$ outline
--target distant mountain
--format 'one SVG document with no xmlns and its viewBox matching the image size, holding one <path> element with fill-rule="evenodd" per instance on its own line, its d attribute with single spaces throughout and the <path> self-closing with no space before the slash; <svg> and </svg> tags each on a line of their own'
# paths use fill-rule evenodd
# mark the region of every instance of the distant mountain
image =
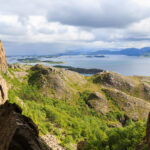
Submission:
<svg viewBox="0 0 150 150">
<path fill-rule="evenodd" d="M 70 51 L 60 54 L 63 55 L 120 55 L 135 56 L 149 56 L 150 54 L 150 47 L 145 47 L 140 49 L 136 48 L 130 48 L 118 50 L 117 51 L 111 50 L 99 50 L 94 52 L 77 50 L 78 51 Z"/>
<path fill-rule="evenodd" d="M 91 53 L 95 55 L 103 54 L 107 55 L 105 54 L 114 55 L 120 55 L 135 56 L 146 56 L 150 54 L 150 47 L 147 47 L 139 49 L 135 48 L 129 48 L 116 51 L 105 50 L 101 50 Z"/>
<path fill-rule="evenodd" d="M 87 50 L 88 51 L 82 50 L 69 50 L 71 51 L 67 51 L 63 53 L 58 54 L 59 56 L 64 55 L 88 55 L 89 53 L 89 56 L 91 52 Z"/>
</svg>

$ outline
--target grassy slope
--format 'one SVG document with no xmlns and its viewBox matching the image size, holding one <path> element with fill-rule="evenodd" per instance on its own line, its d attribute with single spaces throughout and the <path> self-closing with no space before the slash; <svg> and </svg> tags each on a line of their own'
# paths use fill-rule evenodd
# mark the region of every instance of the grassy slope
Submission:
<svg viewBox="0 0 150 150">
<path fill-rule="evenodd" d="M 136 145 L 140 143 L 143 139 L 145 135 L 145 122 L 141 121 L 133 122 L 129 120 L 125 127 L 121 127 L 115 128 L 113 127 L 120 125 L 118 118 L 124 118 L 124 112 L 119 110 L 113 103 L 110 99 L 109 102 L 112 105 L 113 111 L 110 111 L 106 116 L 96 112 L 90 108 L 86 105 L 85 100 L 88 95 L 89 91 L 97 91 L 101 92 L 101 86 L 92 83 L 92 78 L 85 78 L 86 82 L 83 84 L 78 84 L 71 79 L 68 81 L 66 81 L 69 86 L 75 90 L 80 92 L 80 94 L 77 92 L 74 99 L 65 99 L 59 100 L 55 98 L 46 98 L 40 93 L 36 87 L 28 84 L 28 76 L 23 77 L 21 80 L 14 77 L 14 72 L 23 70 L 8 69 L 12 77 L 7 75 L 3 74 L 3 76 L 11 87 L 9 91 L 9 101 L 13 103 L 14 102 L 21 106 L 23 110 L 23 114 L 32 118 L 34 122 L 38 125 L 41 135 L 50 132 L 55 135 L 59 138 L 62 145 L 69 149 L 74 149 L 71 147 L 71 143 L 76 143 L 86 138 L 88 143 L 85 149 L 94 150 L 130 150 L 134 149 Z M 26 71 L 30 74 L 32 71 Z"/>
</svg>

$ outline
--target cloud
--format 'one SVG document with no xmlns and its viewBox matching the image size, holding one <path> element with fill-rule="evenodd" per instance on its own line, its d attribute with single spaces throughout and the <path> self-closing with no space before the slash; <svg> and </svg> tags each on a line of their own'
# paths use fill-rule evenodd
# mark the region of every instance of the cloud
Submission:
<svg viewBox="0 0 150 150">
<path fill-rule="evenodd" d="M 0 15 L 0 27 L 1 31 L 0 29 L 0 34 L 13 35 L 17 35 L 24 34 L 26 32 L 24 27 L 22 23 L 20 22 L 19 21 L 19 17 L 15 15 Z"/>
<path fill-rule="evenodd" d="M 124 27 L 132 23 L 137 22 L 144 18 L 148 16 L 150 12 L 149 8 L 141 7 L 140 6 L 135 0 L 124 0 L 126 1 L 120 0 L 113 0 L 109 1 L 103 0 L 88 0 L 73 1 L 75 0 L 66 1 L 63 3 L 58 0 L 56 0 L 55 3 L 52 3 L 52 6 L 48 14 L 48 20 L 51 21 L 57 21 L 62 23 L 63 24 L 67 24 L 77 26 L 82 26 L 95 28 L 105 28 L 110 27 L 117 28 Z"/>
<path fill-rule="evenodd" d="M 94 35 L 93 34 L 89 32 L 73 26 L 63 25 L 57 22 L 53 22 L 51 23 L 47 22 L 47 21 L 44 17 L 40 16 L 30 16 L 29 21 L 29 26 L 31 34 L 34 32 L 33 38 L 41 41 L 42 40 L 46 42 L 65 41 L 84 41 L 92 40 L 94 39 Z M 38 37 L 39 35 L 39 39 Z"/>
<path fill-rule="evenodd" d="M 6 0 L 4 1 L 0 0 L 1 3 L 0 8 L 0 39 L 5 42 L 8 53 L 28 53 L 33 54 L 46 53 L 55 53 L 62 52 L 66 50 L 85 49 L 89 49 L 93 50 L 107 48 L 116 48 L 135 47 L 150 46 L 149 42 L 150 40 L 150 0 L 109 0 L 82 0 L 78 1 L 72 0 L 31 0 L 33 1 L 25 0 Z"/>
<path fill-rule="evenodd" d="M 46 18 L 43 16 L 29 16 L 27 20 L 26 20 L 24 24 L 19 20 L 19 16 L 11 16 L 1 15 L 0 18 L 0 25 L 1 31 L 0 29 L 0 34 L 3 38 L 3 40 L 13 41 L 24 42 L 32 42 L 30 43 L 39 42 L 50 42 L 50 43 L 54 42 L 77 41 L 82 41 L 94 40 L 94 35 L 91 33 L 85 30 L 81 30 L 80 28 L 72 26 L 64 25 L 61 24 L 57 22 L 47 22 Z"/>
</svg>

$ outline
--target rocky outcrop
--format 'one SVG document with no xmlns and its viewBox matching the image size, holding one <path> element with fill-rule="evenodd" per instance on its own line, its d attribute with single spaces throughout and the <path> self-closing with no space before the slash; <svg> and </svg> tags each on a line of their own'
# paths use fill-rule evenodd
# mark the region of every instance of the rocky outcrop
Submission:
<svg viewBox="0 0 150 150">
<path fill-rule="evenodd" d="M 15 69 L 18 70 L 24 70 L 24 71 L 29 69 L 30 67 L 31 69 L 31 66 L 24 64 L 8 64 L 8 68 L 14 69 L 15 71 Z"/>
<path fill-rule="evenodd" d="M 59 141 L 55 136 L 50 133 L 46 135 L 44 135 L 41 137 L 43 140 L 44 141 L 48 144 L 47 145 L 51 147 L 52 149 L 53 150 L 67 150 L 65 148 L 61 146 Z"/>
<path fill-rule="evenodd" d="M 39 134 L 38 128 L 37 127 L 30 118 L 26 117 L 21 114 L 22 111 L 20 107 L 15 104 L 11 104 L 7 102 L 6 103 L 0 106 L 0 150 L 52 150 L 46 146 L 41 139 L 38 134 Z"/>
<path fill-rule="evenodd" d="M 8 98 L 8 91 L 7 87 L 6 82 L 0 74 L 0 104 L 3 104 Z M 0 42 L 0 72 L 6 73 L 8 68 L 6 57 L 5 52 L 5 50 L 1 41 Z"/>
<path fill-rule="evenodd" d="M 5 102 L 8 98 L 8 91 L 6 82 L 2 77 L 1 75 L 0 78 L 0 104 L 6 103 Z"/>
<path fill-rule="evenodd" d="M 146 135 L 146 139 L 148 147 L 148 150 L 150 150 L 150 114 L 149 112 L 147 123 Z"/>
<path fill-rule="evenodd" d="M 134 88 L 135 86 L 135 82 L 132 80 L 117 73 L 112 72 L 108 72 L 106 71 L 104 72 L 98 73 L 94 75 L 94 77 L 93 82 L 98 84 L 99 83 L 104 85 L 108 87 L 112 87 L 117 89 L 120 90 L 127 92 L 131 92 Z"/>
<path fill-rule="evenodd" d="M 3 72 L 7 72 L 8 67 L 6 58 L 5 51 L 4 47 L 1 41 L 0 42 L 0 71 Z"/>
<path fill-rule="evenodd" d="M 124 111 L 126 115 L 130 118 L 135 121 L 139 119 L 144 119 L 142 120 L 146 119 L 148 114 L 150 110 L 150 103 L 148 101 L 138 98 L 131 96 L 125 93 L 115 89 L 116 90 L 112 89 L 103 89 L 104 93 L 105 93 L 109 100 L 111 100 L 113 104 L 119 108 L 120 110 Z"/>
<path fill-rule="evenodd" d="M 142 94 L 138 96 L 144 99 L 149 100 L 150 100 L 150 84 L 146 83 L 142 83 L 140 89 L 141 91 L 138 93 Z"/>
<path fill-rule="evenodd" d="M 145 77 L 145 80 L 143 80 L 139 77 L 133 76 L 134 77 L 129 77 L 123 76 L 117 73 L 107 71 L 103 71 L 105 72 L 98 73 L 93 76 L 93 82 L 100 85 L 110 88 L 113 88 L 119 90 L 135 97 L 143 99 L 148 100 L 150 99 L 150 83 L 148 79 L 150 79 Z"/>
<path fill-rule="evenodd" d="M 65 96 L 69 96 L 70 94 L 69 88 L 67 86 L 65 82 L 62 78 L 63 78 L 63 76 L 62 72 L 58 72 L 60 71 L 56 69 L 57 68 L 42 66 L 44 65 L 37 65 L 30 69 L 34 72 L 33 73 L 29 79 L 29 84 L 31 84 L 36 85 L 41 92 L 47 97 L 49 97 L 64 98 Z"/>
<path fill-rule="evenodd" d="M 93 93 L 90 93 L 87 100 L 86 99 L 88 106 L 89 106 L 95 109 L 95 111 L 99 112 L 103 114 L 107 114 L 105 113 L 109 112 L 109 108 L 107 100 L 101 93 L 97 92 Z"/>
</svg>

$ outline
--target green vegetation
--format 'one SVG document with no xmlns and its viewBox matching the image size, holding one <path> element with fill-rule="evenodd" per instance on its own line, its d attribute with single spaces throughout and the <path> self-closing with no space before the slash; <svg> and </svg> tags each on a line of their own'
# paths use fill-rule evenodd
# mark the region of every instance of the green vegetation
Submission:
<svg viewBox="0 0 150 150">
<path fill-rule="evenodd" d="M 41 62 L 52 64 L 64 64 L 64 62 L 62 61 L 51 61 L 45 60 L 47 61 L 43 61 Z"/>
<path fill-rule="evenodd" d="M 97 112 L 93 109 L 88 107 L 86 103 L 87 98 L 89 95 L 90 90 L 85 90 L 84 92 L 80 92 L 79 96 L 74 100 L 66 98 L 66 99 L 47 98 L 39 91 L 36 85 L 32 85 L 28 84 L 29 76 L 30 78 L 32 74 L 32 70 L 28 71 L 29 75 L 24 77 L 23 81 L 18 80 L 20 79 L 15 78 L 14 74 L 15 70 L 9 69 L 9 71 L 13 77 L 13 78 L 5 74 L 3 76 L 11 86 L 11 88 L 9 91 L 9 101 L 12 103 L 17 103 L 23 110 L 23 114 L 29 117 L 38 125 L 41 135 L 46 134 L 50 132 L 58 137 L 62 145 L 68 149 L 72 150 L 71 144 L 74 143 L 78 143 L 78 142 L 86 139 L 87 143 L 84 149 L 87 150 L 131 150 L 136 149 L 136 145 L 142 144 L 141 141 L 143 141 L 145 134 L 145 128 L 146 126 L 144 121 L 133 122 L 129 119 L 127 123 L 122 128 L 120 121 L 119 123 L 118 118 L 124 119 L 124 112 L 114 108 L 114 111 L 110 111 L 107 115 L 103 115 Z M 142 150 L 146 150 L 146 146 L 144 145 Z M 119 125 L 121 127 L 116 127 Z"/>
<path fill-rule="evenodd" d="M 19 62 L 26 63 L 37 63 L 42 62 L 38 59 L 34 58 L 27 58 L 23 59 L 18 59 Z"/>
<path fill-rule="evenodd" d="M 26 63 L 42 63 L 55 64 L 62 64 L 65 62 L 59 61 L 51 61 L 53 60 L 48 61 L 50 60 L 42 61 L 36 58 L 26 58 L 24 59 L 18 59 L 19 62 Z"/>
<path fill-rule="evenodd" d="M 69 66 L 55 65 L 54 67 L 58 68 L 62 68 L 73 71 L 83 74 L 95 74 L 99 72 L 103 72 L 103 70 L 101 69 L 90 69 L 82 68 L 78 68 L 70 66 Z"/>
</svg>

